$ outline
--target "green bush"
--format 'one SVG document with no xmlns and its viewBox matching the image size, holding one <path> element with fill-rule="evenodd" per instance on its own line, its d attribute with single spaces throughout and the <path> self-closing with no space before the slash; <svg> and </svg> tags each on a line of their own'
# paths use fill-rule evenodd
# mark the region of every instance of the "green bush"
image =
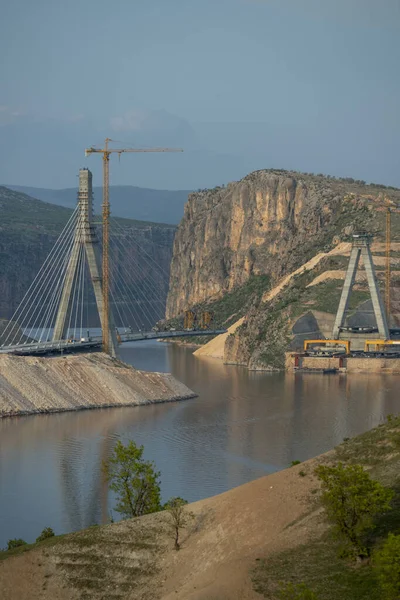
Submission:
<svg viewBox="0 0 400 600">
<path fill-rule="evenodd" d="M 318 600 L 318 598 L 314 592 L 312 591 L 303 583 L 296 585 L 291 583 L 287 584 L 281 584 L 278 596 L 279 600 Z"/>
<path fill-rule="evenodd" d="M 382 597 L 386 600 L 398 600 L 400 597 L 400 535 L 395 535 L 390 533 L 382 548 L 375 553 L 374 560 L 374 567 L 376 570 L 378 579 L 382 592 Z"/>
<path fill-rule="evenodd" d="M 301 464 L 301 461 L 297 460 L 292 460 L 294 461 L 291 461 L 290 465 L 291 467 Z"/>
<path fill-rule="evenodd" d="M 36 542 L 37 543 L 49 538 L 55 536 L 53 529 L 51 527 L 48 527 L 44 528 L 40 535 L 37 537 Z"/>
<path fill-rule="evenodd" d="M 391 509 L 390 504 L 394 494 L 392 490 L 385 488 L 377 481 L 373 480 L 361 465 L 351 465 L 345 466 L 342 462 L 335 466 L 320 465 L 316 468 L 315 473 L 322 483 L 322 495 L 321 500 L 325 507 L 328 518 L 334 526 L 334 531 L 345 544 L 346 553 L 361 557 L 369 554 L 363 543 L 363 536 L 366 531 L 373 528 L 373 522 L 375 517 Z"/>
<path fill-rule="evenodd" d="M 22 539 L 15 539 L 17 538 L 8 540 L 7 545 L 7 550 L 12 550 L 12 549 L 28 544 Z"/>
</svg>

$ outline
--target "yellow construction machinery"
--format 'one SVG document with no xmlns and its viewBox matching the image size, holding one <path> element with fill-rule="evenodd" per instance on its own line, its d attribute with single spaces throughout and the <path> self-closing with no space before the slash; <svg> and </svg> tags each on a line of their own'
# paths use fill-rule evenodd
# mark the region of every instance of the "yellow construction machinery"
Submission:
<svg viewBox="0 0 400 600">
<path fill-rule="evenodd" d="M 365 340 L 364 351 L 367 352 L 375 351 L 376 352 L 385 350 L 386 347 L 395 346 L 400 346 L 400 340 L 387 340 L 376 339 L 372 340 Z"/>
<path fill-rule="evenodd" d="M 350 354 L 350 341 L 346 340 L 328 339 L 322 340 L 304 340 L 304 351 L 307 352 L 310 347 L 315 345 L 324 346 L 341 346 L 345 348 L 345 354 L 348 355 Z M 334 350 L 334 348 L 331 349 Z"/>
<path fill-rule="evenodd" d="M 163 148 L 148 148 L 144 149 L 124 148 L 115 149 L 109 147 L 109 142 L 114 141 L 106 137 L 104 148 L 99 149 L 92 147 L 85 149 L 85 156 L 95 153 L 99 153 L 103 155 L 103 202 L 102 206 L 103 238 L 102 271 L 103 316 L 103 329 L 102 333 L 103 349 L 108 354 L 110 349 L 109 344 L 109 221 L 110 213 L 109 190 L 109 160 L 110 154 L 115 153 L 120 157 L 122 153 L 136 153 L 159 152 L 183 152 L 183 149 Z"/>
</svg>

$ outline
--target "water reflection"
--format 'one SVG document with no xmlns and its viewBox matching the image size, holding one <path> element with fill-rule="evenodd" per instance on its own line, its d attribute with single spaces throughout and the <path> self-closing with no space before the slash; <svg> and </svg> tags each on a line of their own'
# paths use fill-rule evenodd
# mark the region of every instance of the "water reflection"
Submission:
<svg viewBox="0 0 400 600">
<path fill-rule="evenodd" d="M 191 500 L 215 494 L 286 466 L 293 460 L 302 460 L 328 450 L 342 441 L 375 425 L 387 414 L 400 412 L 400 399 L 396 389 L 398 377 L 379 375 L 334 375 L 257 373 L 204 358 L 195 360 L 189 349 L 155 342 L 126 345 L 121 350 L 122 359 L 146 370 L 170 371 L 200 395 L 196 399 L 177 403 L 16 418 L 0 421 L 0 547 L 11 537 L 22 537 L 31 542 L 45 526 L 52 526 L 57 532 L 70 531 L 98 522 L 105 522 L 113 502 L 108 493 L 101 467 L 117 439 L 132 439 L 145 446 L 145 456 L 155 462 L 162 475 L 162 491 L 164 499 L 176 494 Z"/>
</svg>

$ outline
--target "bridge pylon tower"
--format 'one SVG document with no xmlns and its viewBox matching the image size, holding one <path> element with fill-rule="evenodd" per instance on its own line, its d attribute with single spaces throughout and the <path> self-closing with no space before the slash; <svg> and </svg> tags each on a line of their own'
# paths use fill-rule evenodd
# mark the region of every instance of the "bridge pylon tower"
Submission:
<svg viewBox="0 0 400 600">
<path fill-rule="evenodd" d="M 108 349 L 111 356 L 116 356 L 117 343 L 115 326 L 111 306 L 104 312 L 104 306 L 100 249 L 93 222 L 93 207 L 92 174 L 89 169 L 79 169 L 79 182 L 78 201 L 79 211 L 72 250 L 69 260 L 64 281 L 53 334 L 53 341 L 65 339 L 67 335 L 67 318 L 72 302 L 71 294 L 74 282 L 78 276 L 78 259 L 83 246 L 88 266 L 101 325 L 103 331 L 108 331 Z M 108 322 L 103 322 L 106 317 Z"/>
<path fill-rule="evenodd" d="M 344 324 L 349 303 L 350 297 L 355 280 L 361 256 L 363 259 L 364 265 L 374 313 L 379 334 L 384 341 L 390 339 L 390 334 L 383 301 L 380 292 L 375 272 L 370 246 L 370 235 L 364 231 L 353 235 L 353 244 L 338 309 L 335 320 L 332 335 L 333 339 L 339 339 L 341 329 Z"/>
</svg>

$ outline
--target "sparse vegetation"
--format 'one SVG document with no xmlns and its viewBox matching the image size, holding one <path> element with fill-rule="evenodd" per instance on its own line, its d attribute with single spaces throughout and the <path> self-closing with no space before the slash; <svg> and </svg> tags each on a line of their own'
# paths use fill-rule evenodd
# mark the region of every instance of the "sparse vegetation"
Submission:
<svg viewBox="0 0 400 600">
<path fill-rule="evenodd" d="M 377 574 L 378 581 L 382 592 L 382 599 L 389 600 L 398 600 L 400 597 L 400 535 L 395 535 L 389 532 L 389 536 L 381 548 L 375 553 L 374 560 L 374 564 Z"/>
<path fill-rule="evenodd" d="M 126 446 L 119 440 L 114 447 L 109 460 L 104 463 L 104 471 L 109 482 L 110 488 L 117 496 L 117 505 L 115 510 L 125 518 L 136 517 L 161 510 L 160 491 L 160 474 L 155 469 L 154 463 L 143 460 L 143 446 L 139 447 L 131 440 Z"/>
<path fill-rule="evenodd" d="M 180 550 L 180 543 L 179 538 L 181 529 L 186 528 L 194 517 L 194 515 L 186 509 L 187 501 L 179 497 L 172 498 L 165 504 L 164 509 L 168 512 L 174 535 L 174 545 L 176 550 Z"/>
<path fill-rule="evenodd" d="M 27 545 L 27 542 L 20 538 L 14 538 L 16 539 L 12 539 L 8 540 L 7 545 L 7 550 L 12 550 L 14 549 L 22 546 Z"/>
<path fill-rule="evenodd" d="M 318 600 L 316 594 L 303 583 L 295 585 L 292 582 L 287 584 L 281 584 L 278 594 L 279 600 Z"/>
<path fill-rule="evenodd" d="M 344 467 L 359 465 L 356 472 L 360 471 L 360 464 L 366 468 L 362 471 L 375 483 L 377 482 L 392 495 L 391 510 L 375 514 L 371 528 L 361 534 L 362 544 L 372 556 L 372 560 L 364 560 L 355 565 L 353 560 L 343 556 L 343 541 L 332 535 L 332 529 L 322 531 L 317 536 L 306 543 L 268 557 L 267 561 L 259 560 L 253 574 L 254 588 L 268 600 L 276 600 L 279 582 L 295 585 L 303 583 L 316 594 L 319 600 L 392 600 L 400 596 L 384 596 L 392 590 L 396 588 L 400 566 L 399 551 L 400 511 L 400 480 L 399 476 L 400 452 L 399 432 L 400 424 L 400 416 L 390 416 L 385 423 L 363 434 L 350 439 L 336 448 L 333 455 L 320 458 L 320 465 L 331 467 L 341 460 Z M 316 488 L 311 491 L 314 504 L 321 491 Z M 369 508 L 365 519 L 371 523 L 371 512 Z M 384 579 L 390 591 L 386 593 Z"/>
<path fill-rule="evenodd" d="M 52 528 L 51 527 L 48 527 L 44 528 L 40 535 L 37 537 L 36 542 L 37 543 L 38 543 L 44 540 L 55 536 L 55 534 Z"/>
</svg>

